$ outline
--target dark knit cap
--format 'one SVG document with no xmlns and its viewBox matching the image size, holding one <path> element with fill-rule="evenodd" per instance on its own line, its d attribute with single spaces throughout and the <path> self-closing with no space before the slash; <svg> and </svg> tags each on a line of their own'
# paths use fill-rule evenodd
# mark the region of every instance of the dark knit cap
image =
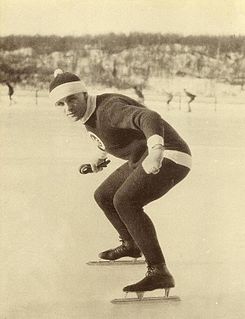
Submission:
<svg viewBox="0 0 245 319">
<path fill-rule="evenodd" d="M 55 103 L 64 98 L 70 95 L 81 92 L 87 92 L 87 90 L 84 84 L 77 75 L 74 74 L 69 72 L 64 72 L 60 69 L 56 69 L 54 73 L 55 78 L 54 78 L 50 84 L 49 89 L 50 97 L 53 101 Z"/>
</svg>

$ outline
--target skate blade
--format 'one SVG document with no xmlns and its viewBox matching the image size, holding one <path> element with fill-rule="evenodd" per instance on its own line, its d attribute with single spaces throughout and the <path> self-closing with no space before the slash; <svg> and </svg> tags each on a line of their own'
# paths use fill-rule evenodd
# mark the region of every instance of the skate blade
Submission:
<svg viewBox="0 0 245 319">
<path fill-rule="evenodd" d="M 114 260 L 116 261 L 105 260 L 91 261 L 87 262 L 87 265 L 94 266 L 106 266 L 123 265 L 136 265 L 145 264 L 145 260 L 141 260 L 134 259 L 130 260 Z"/>
<path fill-rule="evenodd" d="M 142 299 L 140 298 L 127 298 L 127 297 L 115 299 L 111 300 L 111 303 L 115 304 L 119 304 L 136 303 L 149 303 L 168 302 L 177 302 L 181 301 L 180 297 L 176 296 L 163 297 L 159 296 L 160 297 L 143 297 Z"/>
</svg>

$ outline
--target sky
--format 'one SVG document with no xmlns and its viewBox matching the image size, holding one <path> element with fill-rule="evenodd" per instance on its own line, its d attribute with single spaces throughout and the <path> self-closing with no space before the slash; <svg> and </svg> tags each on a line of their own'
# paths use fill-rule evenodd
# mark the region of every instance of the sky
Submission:
<svg viewBox="0 0 245 319">
<path fill-rule="evenodd" d="M 174 33 L 186 35 L 208 34 L 209 35 L 245 35 L 245 0 L 0 0 L 0 35 L 4 36 L 12 34 L 33 35 L 37 34 L 44 35 L 49 35 L 53 34 L 62 36 L 69 35 L 77 36 L 87 34 L 102 34 L 110 32 L 127 34 L 131 32 Z"/>
</svg>

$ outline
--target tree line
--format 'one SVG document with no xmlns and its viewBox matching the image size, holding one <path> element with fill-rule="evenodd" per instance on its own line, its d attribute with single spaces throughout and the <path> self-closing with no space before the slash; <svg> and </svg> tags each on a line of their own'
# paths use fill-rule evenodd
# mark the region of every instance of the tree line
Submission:
<svg viewBox="0 0 245 319">
<path fill-rule="evenodd" d="M 85 46 L 90 46 L 98 48 L 110 54 L 120 52 L 121 50 L 134 48 L 140 45 L 144 46 L 148 46 L 166 44 L 179 44 L 189 46 L 205 46 L 210 55 L 215 55 L 219 51 L 220 53 L 237 52 L 245 55 L 245 36 L 241 35 L 237 36 L 233 35 L 193 35 L 185 36 L 178 34 L 146 33 L 134 32 L 127 35 L 122 33 L 118 34 L 112 33 L 97 35 L 69 36 L 64 36 L 50 35 L 46 36 L 36 35 L 32 36 L 24 35 L 12 35 L 0 37 L 0 49 L 6 51 L 16 50 L 21 48 L 30 47 L 38 54 L 48 54 L 55 51 L 62 52 L 66 52 L 72 49 L 82 50 Z"/>
</svg>

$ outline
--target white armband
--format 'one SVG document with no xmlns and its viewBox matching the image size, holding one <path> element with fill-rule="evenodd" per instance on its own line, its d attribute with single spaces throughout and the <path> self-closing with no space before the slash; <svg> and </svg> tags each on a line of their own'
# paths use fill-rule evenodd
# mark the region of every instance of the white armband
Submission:
<svg viewBox="0 0 245 319">
<path fill-rule="evenodd" d="M 157 134 L 155 134 L 151 136 L 147 139 L 147 145 L 149 150 L 153 148 L 156 145 L 160 145 L 164 146 L 164 141 L 163 137 Z"/>
</svg>

